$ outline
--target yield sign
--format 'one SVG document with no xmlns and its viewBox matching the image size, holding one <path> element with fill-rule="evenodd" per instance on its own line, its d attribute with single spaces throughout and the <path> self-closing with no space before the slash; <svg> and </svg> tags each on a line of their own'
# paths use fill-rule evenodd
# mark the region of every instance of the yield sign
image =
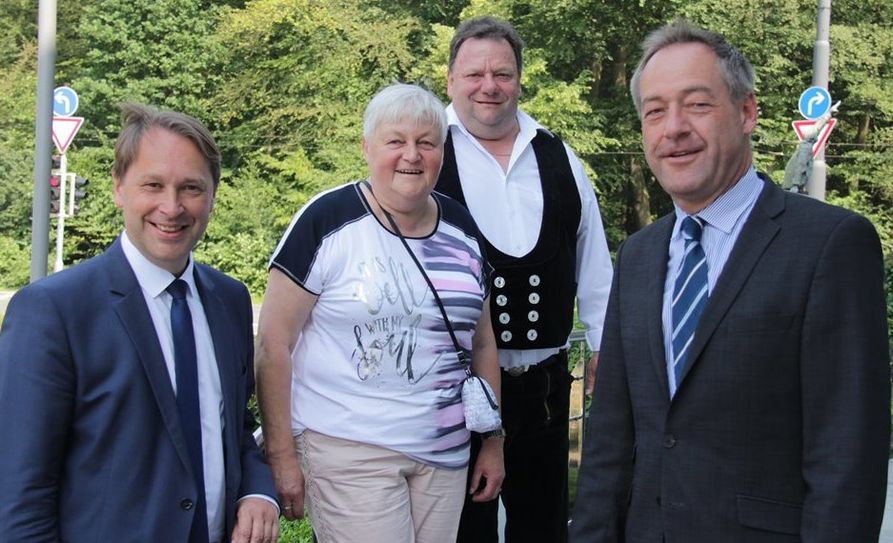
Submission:
<svg viewBox="0 0 893 543">
<path fill-rule="evenodd" d="M 802 142 L 808 138 L 810 139 L 815 138 L 812 150 L 814 159 L 827 142 L 831 132 L 836 124 L 837 118 L 830 118 L 822 127 L 820 132 L 816 138 L 814 132 L 814 126 L 820 121 L 816 120 L 801 120 L 793 121 L 792 125 L 798 138 Z"/>
<path fill-rule="evenodd" d="M 61 154 L 65 154 L 67 149 L 70 145 L 83 122 L 85 118 L 79 117 L 64 117 L 54 116 L 52 122 L 52 135 L 54 143 Z"/>
</svg>

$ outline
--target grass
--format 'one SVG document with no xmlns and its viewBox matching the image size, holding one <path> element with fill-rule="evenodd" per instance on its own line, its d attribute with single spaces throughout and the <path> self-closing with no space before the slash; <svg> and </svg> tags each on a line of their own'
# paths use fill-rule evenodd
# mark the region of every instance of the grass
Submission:
<svg viewBox="0 0 893 543">
<path fill-rule="evenodd" d="M 290 521 L 280 518 L 280 532 L 279 543 L 312 543 L 313 539 L 312 530 L 309 523 L 305 518 L 297 521 Z"/>
</svg>

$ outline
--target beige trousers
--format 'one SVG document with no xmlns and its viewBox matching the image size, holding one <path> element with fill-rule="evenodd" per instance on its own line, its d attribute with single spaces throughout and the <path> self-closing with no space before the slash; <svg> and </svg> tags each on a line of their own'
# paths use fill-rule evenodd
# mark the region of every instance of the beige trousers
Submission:
<svg viewBox="0 0 893 543">
<path fill-rule="evenodd" d="M 331 437 L 307 430 L 295 439 L 305 479 L 305 504 L 319 543 L 442 543 L 455 541 L 466 490 L 465 485 L 467 468 L 455 469 L 438 468 L 418 462 L 402 454 L 376 446 Z"/>
</svg>

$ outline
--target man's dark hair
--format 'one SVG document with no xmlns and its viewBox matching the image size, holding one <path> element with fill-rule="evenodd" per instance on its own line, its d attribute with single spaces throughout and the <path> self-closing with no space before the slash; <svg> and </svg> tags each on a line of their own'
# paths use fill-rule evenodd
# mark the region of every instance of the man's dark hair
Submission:
<svg viewBox="0 0 893 543">
<path fill-rule="evenodd" d="M 677 44 L 700 43 L 710 48 L 717 57 L 720 75 L 724 81 L 733 100 L 739 102 L 754 92 L 754 69 L 745 56 L 736 48 L 727 42 L 723 35 L 694 26 L 685 19 L 677 19 L 672 23 L 659 28 L 648 35 L 643 42 L 643 55 L 630 80 L 630 90 L 637 112 L 641 114 L 642 100 L 639 87 L 639 81 L 646 65 L 656 53 L 666 47 Z"/>
<path fill-rule="evenodd" d="M 511 47 L 515 57 L 518 73 L 522 71 L 522 52 L 524 45 L 518 33 L 510 23 L 488 16 L 471 18 L 460 24 L 453 37 L 450 46 L 448 69 L 452 69 L 455 60 L 459 49 L 466 40 L 472 38 L 477 39 L 506 40 Z"/>
<path fill-rule="evenodd" d="M 125 103 L 121 105 L 123 122 L 121 131 L 116 142 L 112 172 L 117 179 L 122 179 L 130 166 L 136 158 L 142 138 L 151 128 L 158 127 L 173 132 L 190 140 L 196 146 L 207 162 L 215 190 L 219 183 L 221 166 L 221 156 L 214 138 L 203 124 L 196 119 L 183 113 L 167 110 L 160 110 L 147 105 L 132 103 Z"/>
</svg>

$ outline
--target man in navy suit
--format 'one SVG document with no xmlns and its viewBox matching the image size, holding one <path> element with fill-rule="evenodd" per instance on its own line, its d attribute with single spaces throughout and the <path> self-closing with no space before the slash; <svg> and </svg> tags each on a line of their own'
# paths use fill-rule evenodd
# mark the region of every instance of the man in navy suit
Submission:
<svg viewBox="0 0 893 543">
<path fill-rule="evenodd" d="M 220 154 L 210 133 L 195 119 L 179 113 L 130 104 L 124 108 L 124 125 L 116 145 L 113 172 L 115 205 L 123 210 L 124 232 L 104 254 L 21 289 L 10 302 L 0 336 L 0 539 L 9 541 L 148 542 L 273 542 L 278 535 L 278 510 L 271 475 L 252 436 L 254 421 L 245 404 L 253 390 L 253 335 L 250 297 L 242 284 L 213 269 L 194 262 L 190 253 L 207 226 L 220 176 Z"/>
<path fill-rule="evenodd" d="M 874 227 L 860 215 L 799 195 L 785 192 L 754 170 L 749 139 L 757 120 L 753 70 L 746 58 L 722 37 L 680 21 L 652 33 L 644 42 L 644 54 L 630 84 L 642 125 L 643 146 L 649 166 L 674 203 L 675 211 L 630 237 L 618 251 L 589 423 L 586 429 L 571 540 L 581 543 L 630 542 L 668 543 L 691 542 L 876 542 L 884 510 L 890 429 L 890 377 L 881 249 Z"/>
</svg>

